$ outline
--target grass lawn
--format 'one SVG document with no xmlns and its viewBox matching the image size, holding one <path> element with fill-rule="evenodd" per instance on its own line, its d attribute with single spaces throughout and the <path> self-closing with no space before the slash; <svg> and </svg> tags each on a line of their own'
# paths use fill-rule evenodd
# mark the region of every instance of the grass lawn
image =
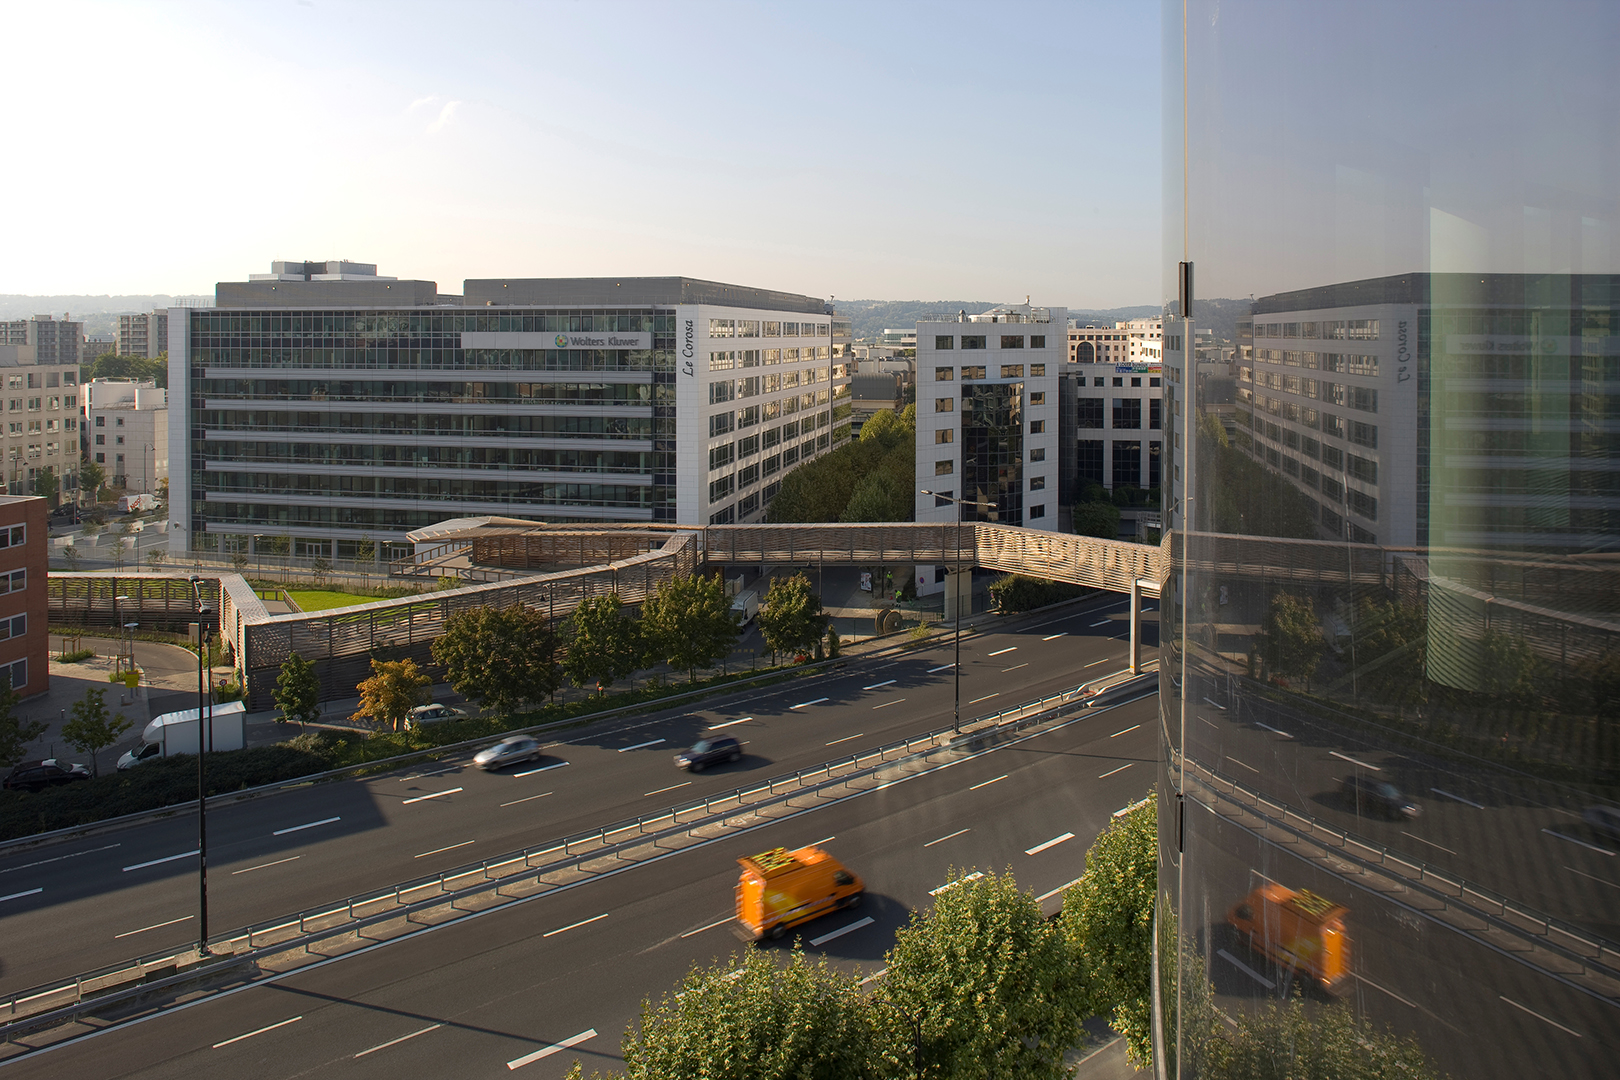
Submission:
<svg viewBox="0 0 1620 1080">
<path fill-rule="evenodd" d="M 351 606 L 376 601 L 378 597 L 352 594 L 338 591 L 318 590 L 289 590 L 288 594 L 296 605 L 305 612 L 310 612 Z"/>
</svg>

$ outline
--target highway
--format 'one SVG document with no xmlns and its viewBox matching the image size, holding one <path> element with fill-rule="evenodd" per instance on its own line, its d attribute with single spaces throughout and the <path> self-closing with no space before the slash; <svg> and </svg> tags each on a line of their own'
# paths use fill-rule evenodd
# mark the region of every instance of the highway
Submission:
<svg viewBox="0 0 1620 1080">
<path fill-rule="evenodd" d="M 212 809 L 209 814 L 210 930 L 218 933 L 618 821 L 856 752 L 951 723 L 953 673 L 947 643 L 895 657 L 851 661 L 844 669 L 767 688 L 747 688 L 686 707 L 569 730 L 548 746 L 546 760 L 488 775 L 471 767 L 469 754 L 381 776 L 322 784 Z M 196 819 L 189 813 L 124 829 L 13 853 L 0 861 L 0 992 L 10 992 L 194 941 L 197 932 Z M 1125 665 L 1126 599 L 1108 598 L 963 640 L 963 719 L 1059 691 Z M 672 752 L 716 729 L 738 736 L 746 746 L 743 761 L 693 775 L 675 769 Z"/>
<path fill-rule="evenodd" d="M 446 1075 L 560 1077 L 576 1057 L 591 1067 L 617 1067 L 620 1035 L 639 1014 L 640 1000 L 669 991 L 691 966 L 741 948 L 730 917 L 737 857 L 768 848 L 822 842 L 866 878 L 869 893 L 861 907 L 807 923 L 797 934 L 807 948 L 850 970 L 876 971 L 897 927 L 963 868 L 1012 868 L 1022 885 L 1057 905 L 1056 891 L 1082 874 L 1085 850 L 1113 813 L 1141 797 L 1156 780 L 1156 697 L 1086 714 L 1064 727 L 912 780 L 477 918 L 451 925 L 18 1061 L 6 1069 L 10 1076 L 256 1077 Z"/>
</svg>

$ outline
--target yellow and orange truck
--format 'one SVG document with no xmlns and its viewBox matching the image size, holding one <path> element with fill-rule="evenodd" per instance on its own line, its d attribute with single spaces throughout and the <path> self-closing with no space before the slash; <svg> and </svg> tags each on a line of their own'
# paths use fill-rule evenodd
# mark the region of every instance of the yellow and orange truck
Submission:
<svg viewBox="0 0 1620 1080">
<path fill-rule="evenodd" d="M 1330 993 L 1338 993 L 1350 976 L 1351 947 L 1345 924 L 1348 909 L 1305 889 L 1293 890 L 1272 881 L 1258 887 L 1228 913 L 1228 922 L 1245 938 L 1251 950 L 1279 964 L 1300 971 Z"/>
<path fill-rule="evenodd" d="M 766 938 L 778 939 L 789 929 L 833 910 L 857 906 L 865 890 L 863 881 L 817 845 L 791 851 L 780 847 L 737 860 L 742 869 L 735 891 L 737 919 L 756 941 Z"/>
</svg>

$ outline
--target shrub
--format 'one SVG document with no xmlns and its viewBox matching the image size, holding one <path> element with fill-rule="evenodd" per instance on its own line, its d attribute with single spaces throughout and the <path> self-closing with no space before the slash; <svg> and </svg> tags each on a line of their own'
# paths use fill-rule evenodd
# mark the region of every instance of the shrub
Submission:
<svg viewBox="0 0 1620 1080">
<path fill-rule="evenodd" d="M 1004 576 L 990 585 L 989 590 L 996 603 L 997 609 L 1001 614 L 1013 614 L 1076 598 L 1084 594 L 1086 590 L 1080 586 L 1062 582 L 1057 582 L 1015 574 Z"/>
</svg>

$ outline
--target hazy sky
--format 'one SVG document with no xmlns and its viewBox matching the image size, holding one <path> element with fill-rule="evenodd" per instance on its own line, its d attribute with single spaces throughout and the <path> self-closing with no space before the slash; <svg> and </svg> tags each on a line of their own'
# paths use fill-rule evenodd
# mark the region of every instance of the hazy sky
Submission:
<svg viewBox="0 0 1620 1080">
<path fill-rule="evenodd" d="M 13 149 L 0 186 L 9 209 L 0 293 L 212 292 L 213 283 L 268 270 L 272 258 L 376 261 L 384 274 L 431 279 L 456 292 L 464 277 L 681 274 L 839 298 L 1016 298 L 1096 307 L 1159 301 L 1160 107 L 1159 8 L 1150 2 L 968 5 L 883 3 L 365 3 L 277 0 L 242 4 L 24 3 L 7 7 L 8 56 L 0 72 Z"/>
</svg>

